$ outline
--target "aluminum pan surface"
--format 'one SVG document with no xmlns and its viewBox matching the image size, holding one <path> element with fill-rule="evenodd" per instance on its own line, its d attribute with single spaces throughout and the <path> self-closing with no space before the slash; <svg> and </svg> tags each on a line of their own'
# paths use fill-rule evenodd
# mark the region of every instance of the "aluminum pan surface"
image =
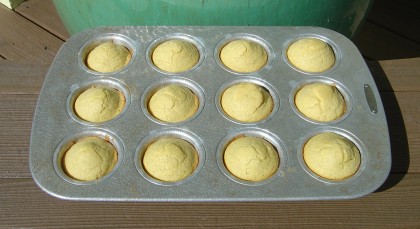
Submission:
<svg viewBox="0 0 420 229">
<path fill-rule="evenodd" d="M 128 27 L 101 27 L 80 33 L 70 38 L 59 51 L 48 73 L 38 100 L 33 123 L 30 147 L 30 169 L 36 183 L 49 194 L 63 199 L 106 201 L 270 201 L 356 198 L 371 193 L 381 185 L 390 173 L 391 161 L 389 135 L 384 110 L 374 81 L 359 51 L 347 38 L 330 30 L 314 27 Z M 198 172 L 185 182 L 174 185 L 159 185 L 147 180 L 137 171 L 135 160 L 136 150 L 144 139 L 167 133 L 194 136 L 203 149 L 203 162 Z M 114 135 L 122 145 L 120 155 L 123 159 L 114 173 L 105 179 L 88 184 L 73 183 L 61 178 L 54 168 L 53 158 L 58 147 L 66 139 L 85 133 L 99 132 Z M 274 140 L 282 148 L 280 171 L 268 182 L 254 185 L 235 181 L 225 175 L 217 163 L 220 145 L 227 137 L 244 133 L 275 136 Z M 358 173 L 353 177 L 342 182 L 330 182 L 319 178 L 307 171 L 301 163 L 300 152 L 303 143 L 309 136 L 322 131 L 337 132 L 353 140 L 362 152 L 362 164 Z M 200 114 L 190 121 L 176 125 L 167 125 L 152 121 L 142 110 L 141 99 L 148 86 L 174 79 L 191 81 L 202 89 L 205 101 Z M 127 86 L 130 96 L 129 106 L 119 119 L 98 125 L 87 125 L 72 118 L 67 111 L 66 103 L 71 93 L 80 86 L 102 79 L 118 81 Z M 269 120 L 255 124 L 244 124 L 233 122 L 221 114 L 216 106 L 218 90 L 225 84 L 236 80 L 247 80 L 265 83 L 272 87 L 278 97 L 278 110 Z M 336 123 L 322 124 L 305 120 L 296 114 L 289 102 L 290 92 L 297 85 L 312 79 L 324 80 L 342 85 L 349 92 L 352 106 L 351 111 L 344 119 Z M 168 36 L 188 35 L 201 44 L 204 58 L 197 68 L 182 74 L 166 74 L 151 67 L 147 49 L 157 39 Z M 128 40 L 134 53 L 132 63 L 124 70 L 111 74 L 98 74 L 88 70 L 82 64 L 78 54 L 86 42 L 108 35 L 121 35 Z M 235 36 L 240 37 L 249 35 L 269 44 L 270 64 L 260 71 L 250 74 L 234 74 L 219 65 L 216 49 L 221 42 Z M 284 55 L 287 46 L 294 40 L 309 36 L 326 40 L 334 47 L 338 58 L 337 64 L 330 70 L 320 74 L 305 74 L 289 66 Z M 371 111 L 364 93 L 366 84 L 372 89 L 368 99 L 376 101 L 376 113 Z"/>
</svg>

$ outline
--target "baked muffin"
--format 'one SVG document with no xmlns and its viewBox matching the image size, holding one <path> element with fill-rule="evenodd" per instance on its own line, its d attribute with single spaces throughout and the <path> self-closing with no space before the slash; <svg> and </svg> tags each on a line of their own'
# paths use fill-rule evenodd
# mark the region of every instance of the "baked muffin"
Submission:
<svg viewBox="0 0 420 229">
<path fill-rule="evenodd" d="M 321 177 L 332 180 L 342 180 L 352 176 L 358 171 L 361 162 L 361 158 L 359 150 L 354 144 L 353 142 L 342 136 L 331 132 L 326 132 L 317 135 L 308 140 L 303 149 L 303 158 L 307 166 L 315 173 Z"/>
<path fill-rule="evenodd" d="M 62 163 L 65 173 L 69 176 L 77 180 L 84 181 L 92 181 L 100 178 L 106 175 L 111 171 L 112 171 L 118 159 L 117 152 L 114 146 L 110 143 L 98 137 L 86 137 L 78 141 L 64 154 Z"/>
<path fill-rule="evenodd" d="M 197 150 L 188 142 L 178 138 L 161 138 L 147 147 L 142 160 L 143 166 L 146 172 L 151 176 L 159 180 L 169 182 L 176 182 L 184 179 L 192 174 L 196 169 L 199 160 Z"/>
<path fill-rule="evenodd" d="M 233 140 L 226 148 L 223 156 L 225 165 L 228 171 L 234 176 L 247 181 L 262 181 L 272 176 L 278 169 L 280 161 L 277 151 L 271 144 L 262 138 L 245 136 Z"/>
<path fill-rule="evenodd" d="M 311 73 L 316 73 L 323 72 L 329 69 L 334 65 L 335 61 L 335 56 L 333 51 L 330 45 L 323 41 L 319 39 L 313 38 L 303 38 L 291 44 L 287 51 L 287 56 L 291 64 L 297 68 L 303 71 Z"/>
<path fill-rule="evenodd" d="M 95 86 L 88 89 L 82 93 L 76 98 L 74 106 L 74 110 L 77 116 L 86 121 L 93 122 L 103 122 L 108 121 L 114 118 L 121 113 L 125 105 L 125 98 L 123 94 L 119 91 L 115 89 L 99 86 Z"/>
<path fill-rule="evenodd" d="M 186 71 L 190 69 L 198 63 L 200 56 L 198 51 L 195 45 L 186 41 L 175 39 L 166 41 L 159 45 L 155 48 L 152 54 L 152 60 L 155 65 L 159 68 L 167 72 L 176 73 Z"/>
<path fill-rule="evenodd" d="M 129 50 L 125 46 L 114 43 L 110 41 L 109 42 L 105 42 L 99 45 L 92 50 L 87 56 L 86 63 L 89 68 L 95 71 L 103 73 L 107 73 L 116 71 L 121 69 L 127 65 L 130 61 L 132 56 Z"/>
<path fill-rule="evenodd" d="M 238 39 L 240 40 L 235 40 L 229 43 L 222 48 L 220 54 L 220 58 L 223 64 L 227 67 L 236 72 L 245 73 L 254 72 L 259 70 L 266 65 L 268 58 L 266 50 L 262 46 L 255 42 L 248 40 L 242 39 Z"/>
<path fill-rule="evenodd" d="M 272 111 L 274 104 L 273 100 L 269 92 L 262 87 L 256 84 L 250 83 L 239 83 L 228 88 L 224 91 L 221 97 L 221 106 L 225 113 L 234 119 L 243 122 L 255 122 L 260 121 L 264 119 L 269 116 Z"/>
<path fill-rule="evenodd" d="M 342 95 L 335 86 L 330 85 L 322 83 L 313 83 L 304 86 L 296 93 L 295 98 L 295 104 L 298 110 L 303 114 L 309 118 L 318 121 L 323 122 L 327 122 L 332 121 L 340 117 L 345 113 L 346 109 L 346 103 Z"/>
<path fill-rule="evenodd" d="M 197 110 L 199 105 L 199 101 L 196 95 L 189 89 L 181 85 L 172 84 L 161 88 L 154 93 L 151 97 L 149 101 L 148 106 L 150 113 L 156 118 L 163 121 L 172 123 L 176 122 L 180 122 L 185 120 L 193 116 Z"/>
</svg>

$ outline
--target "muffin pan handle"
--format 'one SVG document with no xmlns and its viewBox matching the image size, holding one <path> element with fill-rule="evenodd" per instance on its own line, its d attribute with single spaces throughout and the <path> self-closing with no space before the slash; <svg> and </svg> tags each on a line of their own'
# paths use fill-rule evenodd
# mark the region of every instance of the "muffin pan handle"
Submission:
<svg viewBox="0 0 420 229">
<path fill-rule="evenodd" d="M 376 114 L 378 111 L 376 100 L 376 99 L 372 90 L 371 86 L 369 84 L 365 84 L 364 87 L 364 91 L 366 100 L 370 109 L 371 113 Z"/>
</svg>

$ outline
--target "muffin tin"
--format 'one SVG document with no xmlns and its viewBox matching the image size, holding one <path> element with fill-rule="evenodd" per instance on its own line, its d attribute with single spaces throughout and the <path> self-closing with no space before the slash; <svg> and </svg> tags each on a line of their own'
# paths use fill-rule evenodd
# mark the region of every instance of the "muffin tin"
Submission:
<svg viewBox="0 0 420 229">
<path fill-rule="evenodd" d="M 36 108 L 32 129 L 30 148 L 30 170 L 35 181 L 41 189 L 54 196 L 64 199 L 106 201 L 267 201 L 333 199 L 346 199 L 359 197 L 375 191 L 387 178 L 391 165 L 390 143 L 385 115 L 378 91 L 368 68 L 356 47 L 345 37 L 333 31 L 316 27 L 188 27 L 101 27 L 86 31 L 71 37 L 61 48 L 47 74 Z M 334 132 L 348 138 L 359 148 L 361 155 L 361 165 L 357 173 L 350 178 L 340 181 L 332 181 L 319 177 L 308 169 L 302 157 L 302 148 L 310 137 L 325 131 Z M 199 155 L 199 163 L 193 175 L 179 182 L 163 182 L 150 177 L 144 170 L 139 160 L 148 144 L 163 136 L 177 137 L 188 141 L 196 148 Z M 281 165 L 275 175 L 261 182 L 244 181 L 231 175 L 225 167 L 223 161 L 223 151 L 232 139 L 244 135 L 264 138 L 278 150 Z M 91 135 L 101 137 L 113 144 L 118 152 L 118 161 L 113 171 L 99 180 L 88 182 L 73 180 L 64 173 L 61 164 L 61 157 L 75 140 Z M 251 123 L 243 123 L 226 116 L 220 104 L 220 96 L 224 89 L 239 82 L 253 82 L 263 87 L 273 96 L 274 106 L 272 114 L 262 121 Z M 332 122 L 322 123 L 305 118 L 294 106 L 294 95 L 304 84 L 319 82 L 335 85 L 343 95 L 347 104 L 347 111 L 341 118 Z M 180 123 L 162 122 L 151 116 L 147 109 L 147 102 L 153 92 L 163 86 L 174 83 L 186 86 L 198 96 L 200 102 L 198 110 L 194 116 Z M 126 106 L 120 115 L 114 119 L 103 123 L 92 123 L 81 120 L 74 114 L 73 105 L 76 96 L 92 85 L 108 86 L 121 91 L 126 96 Z M 291 43 L 304 37 L 314 37 L 327 42 L 333 49 L 337 60 L 332 68 L 322 73 L 306 73 L 296 69 L 290 64 L 285 53 Z M 183 39 L 196 45 L 201 57 L 195 67 L 185 72 L 174 74 L 157 69 L 150 58 L 153 48 L 161 42 L 174 38 Z M 249 39 L 262 45 L 267 51 L 268 61 L 265 67 L 254 73 L 237 73 L 225 67 L 219 58 L 220 49 L 227 43 L 236 39 Z M 86 68 L 85 57 L 96 44 L 109 40 L 125 45 L 133 55 L 130 63 L 122 69 L 111 73 L 99 73 Z"/>
</svg>

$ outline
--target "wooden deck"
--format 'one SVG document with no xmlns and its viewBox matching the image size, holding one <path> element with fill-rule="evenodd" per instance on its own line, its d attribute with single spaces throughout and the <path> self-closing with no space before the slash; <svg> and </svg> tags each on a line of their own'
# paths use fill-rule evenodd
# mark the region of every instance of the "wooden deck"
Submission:
<svg viewBox="0 0 420 229">
<path fill-rule="evenodd" d="M 40 90 L 51 62 L 62 44 L 69 36 L 60 22 L 50 0 L 29 0 L 12 11 L 0 5 L 0 130 L 0 212 L 0 228 L 66 228 L 109 227 L 114 228 L 133 227 L 158 228 L 167 227 L 190 228 L 207 227 L 230 228 L 388 228 L 420 228 L 420 104 L 420 80 L 419 15 L 414 13 L 420 10 L 419 4 L 409 0 L 377 0 L 365 25 L 354 40 L 365 57 L 380 91 L 387 117 L 391 139 L 393 163 L 390 176 L 384 185 L 374 193 L 355 200 L 337 201 L 222 203 L 130 203 L 63 201 L 50 196 L 38 188 L 31 177 L 28 165 L 29 143 L 33 115 Z"/>
</svg>

